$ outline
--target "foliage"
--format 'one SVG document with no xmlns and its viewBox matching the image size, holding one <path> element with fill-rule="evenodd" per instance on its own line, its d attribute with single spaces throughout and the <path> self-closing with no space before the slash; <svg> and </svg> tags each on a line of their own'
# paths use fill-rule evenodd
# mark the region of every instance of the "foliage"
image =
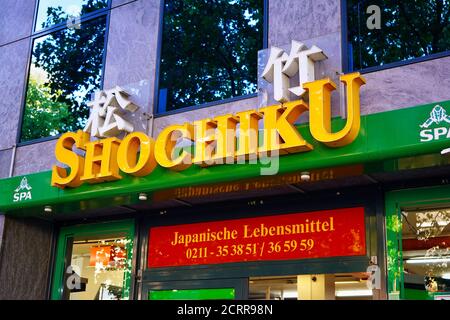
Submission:
<svg viewBox="0 0 450 320">
<path fill-rule="evenodd" d="M 68 108 L 65 118 L 60 118 L 60 123 L 47 124 L 43 123 L 33 123 L 37 127 L 42 127 L 48 126 L 52 135 L 67 131 L 73 131 L 82 127 L 89 114 L 89 109 L 86 104 L 94 91 L 100 88 L 101 82 L 101 74 L 105 39 L 106 17 L 101 17 L 94 20 L 55 32 L 35 40 L 34 45 L 32 62 L 36 68 L 43 69 L 48 79 L 44 85 L 48 89 L 49 95 L 54 102 L 65 104 Z M 66 20 L 67 16 L 60 7 L 48 8 L 47 26 Z M 103 0 L 90 0 L 83 5 L 81 14 L 92 11 L 94 6 L 102 7 Z M 22 141 L 48 136 L 46 131 L 33 131 L 33 135 L 22 134 Z M 32 118 L 34 122 L 53 117 L 50 115 Z M 34 101 L 29 98 L 27 92 L 27 102 L 26 109 L 30 108 L 29 103 L 33 106 Z M 25 118 L 33 112 L 25 110 Z M 28 123 L 31 119 L 24 119 L 24 123 Z"/>
<path fill-rule="evenodd" d="M 373 0 L 369 1 L 359 0 L 349 0 L 347 4 L 348 26 L 348 38 L 353 50 L 353 63 L 355 69 L 370 67 L 424 56 L 450 50 L 450 0 Z M 365 11 L 369 5 L 377 5 L 381 10 L 381 29 L 370 30 L 367 26 L 367 20 L 372 14 Z"/>
<path fill-rule="evenodd" d="M 159 86 L 160 90 L 167 89 L 167 110 L 171 110 L 256 92 L 257 68 L 257 51 L 263 47 L 263 0 L 167 0 L 165 4 L 161 60 Z"/>
<path fill-rule="evenodd" d="M 34 79 L 30 79 L 28 86 L 26 101 L 27 108 L 26 106 L 22 127 L 22 140 L 28 140 L 33 139 L 36 137 L 47 137 L 45 136 L 55 135 L 54 128 L 59 128 L 63 119 L 67 118 L 69 114 L 67 105 L 63 102 L 57 102 L 55 95 L 51 93 L 49 88 L 45 86 L 39 86 Z"/>
</svg>

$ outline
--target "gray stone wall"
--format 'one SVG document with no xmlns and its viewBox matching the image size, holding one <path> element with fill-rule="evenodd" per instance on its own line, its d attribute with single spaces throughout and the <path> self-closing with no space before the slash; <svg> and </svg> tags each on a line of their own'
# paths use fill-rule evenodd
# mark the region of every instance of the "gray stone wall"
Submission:
<svg viewBox="0 0 450 320">
<path fill-rule="evenodd" d="M 159 1 L 145 1 L 137 0 L 112 9 L 108 38 L 107 55 L 105 68 L 104 89 L 111 88 L 117 85 L 125 88 L 134 89 L 139 89 L 140 97 L 137 101 L 143 110 L 148 113 L 152 112 L 156 62 L 159 21 Z M 114 1 L 112 6 L 115 6 L 118 1 Z"/>
<path fill-rule="evenodd" d="M 17 299 L 24 300 L 32 299 L 38 300 L 47 298 L 52 244 L 52 225 L 46 221 L 33 219 L 19 219 L 6 216 L 4 219 L 4 228 L 2 226 L 2 218 L 0 218 L 0 236 L 3 230 L 3 235 L 0 247 L 0 300 L 8 299 L 13 300 Z"/>
<path fill-rule="evenodd" d="M 28 61 L 29 52 L 31 44 L 29 39 L 24 39 L 4 45 L 0 47 L 0 63 L 1 67 L 0 78 L 0 89 L 2 93 L 2 97 L 0 100 L 0 109 L 1 129 L 0 150 L 10 148 L 16 143 L 17 133 L 19 126 L 19 121 L 24 91 L 24 86 Z"/>
<path fill-rule="evenodd" d="M 0 103 L 0 178 L 8 177 L 11 160 L 12 148 L 16 143 L 17 131 L 19 127 L 19 119 L 21 111 L 26 72 L 31 43 L 29 38 L 32 32 L 34 11 L 35 9 L 35 0 L 3 0 L 1 4 L 0 23 L 0 91 L 2 95 Z"/>
<path fill-rule="evenodd" d="M 10 166 L 11 162 L 12 154 L 12 149 L 5 149 L 0 151 L 0 179 L 9 177 Z"/>
<path fill-rule="evenodd" d="M 447 89 L 447 84 L 450 83 L 450 57 L 443 57 L 445 58 L 431 60 L 407 65 L 400 67 L 369 73 L 364 75 L 367 81 L 366 85 L 362 87 L 361 94 L 361 108 L 363 114 L 367 114 L 376 113 L 389 110 L 400 109 L 422 104 L 426 104 L 450 99 L 450 90 Z"/>
<path fill-rule="evenodd" d="M 28 38 L 32 32 L 34 12 L 35 10 L 35 0 L 2 0 L 1 4 L 0 25 L 0 43 L 1 49 L 6 44 L 14 42 L 24 38 Z"/>
<path fill-rule="evenodd" d="M 2 243 L 4 227 L 4 224 L 5 216 L 1 214 L 0 215 L 0 251 L 1 253 Z M 1 260 L 0 262 L 1 264 Z"/>
<path fill-rule="evenodd" d="M 292 40 L 304 41 L 308 39 L 315 38 L 335 33 L 340 33 L 340 1 L 332 0 L 269 0 L 269 46 L 281 46 L 287 44 Z"/>
<path fill-rule="evenodd" d="M 50 170 L 55 161 L 54 156 L 54 147 L 56 143 L 56 139 L 52 140 L 18 147 L 16 151 L 15 160 L 13 171 L 13 176 L 28 174 L 28 173 L 45 171 Z"/>
</svg>

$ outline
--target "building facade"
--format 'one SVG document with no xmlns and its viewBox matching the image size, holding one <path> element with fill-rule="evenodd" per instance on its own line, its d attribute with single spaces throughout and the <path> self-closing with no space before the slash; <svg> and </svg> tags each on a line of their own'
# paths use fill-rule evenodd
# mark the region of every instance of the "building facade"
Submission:
<svg viewBox="0 0 450 320">
<path fill-rule="evenodd" d="M 448 3 L 428 1 L 414 7 L 385 1 L 279 0 L 205 1 L 149 0 L 4 0 L 0 17 L 0 118 L 0 299 L 445 299 L 450 293 L 449 243 L 450 239 L 449 130 L 450 93 L 445 84 L 450 81 L 450 9 Z M 256 128 L 256 139 L 246 133 L 245 128 Z M 276 135 L 271 141 L 269 127 Z"/>
</svg>

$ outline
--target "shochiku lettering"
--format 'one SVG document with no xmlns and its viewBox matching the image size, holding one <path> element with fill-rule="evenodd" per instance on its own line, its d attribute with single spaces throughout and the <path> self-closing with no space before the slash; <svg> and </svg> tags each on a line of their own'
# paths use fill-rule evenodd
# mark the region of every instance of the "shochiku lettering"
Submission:
<svg viewBox="0 0 450 320">
<path fill-rule="evenodd" d="M 86 182 L 96 183 L 121 179 L 122 173 L 140 177 L 149 175 L 157 165 L 176 171 L 184 170 L 193 165 L 207 166 L 234 162 L 238 159 L 259 158 L 292 153 L 313 151 L 313 146 L 304 139 L 295 126 L 297 119 L 305 112 L 309 110 L 309 127 L 312 137 L 319 142 L 333 148 L 348 145 L 356 139 L 360 130 L 360 101 L 359 97 L 360 87 L 366 83 L 358 72 L 340 76 L 340 81 L 346 85 L 347 115 L 345 126 L 337 132 L 331 131 L 331 94 L 337 86 L 328 78 L 302 84 L 309 96 L 309 105 L 303 100 L 292 101 L 255 110 L 251 110 L 204 119 L 188 123 L 171 125 L 167 127 L 154 139 L 141 132 L 134 132 L 127 135 L 122 140 L 115 137 L 91 141 L 89 133 L 81 131 L 64 133 L 58 140 L 55 149 L 56 159 L 67 167 L 53 166 L 51 184 L 58 188 L 77 187 Z M 194 142 L 193 152 L 177 147 L 177 142 L 180 138 Z M 261 121 L 264 128 L 258 128 Z"/>
</svg>

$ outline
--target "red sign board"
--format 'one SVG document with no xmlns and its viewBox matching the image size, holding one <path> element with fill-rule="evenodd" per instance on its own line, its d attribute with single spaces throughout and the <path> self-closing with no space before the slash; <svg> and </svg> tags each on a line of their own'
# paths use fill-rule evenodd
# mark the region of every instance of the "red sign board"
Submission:
<svg viewBox="0 0 450 320">
<path fill-rule="evenodd" d="M 364 207 L 359 207 L 304 213 L 290 214 L 192 224 L 158 227 L 151 228 L 149 239 L 148 267 L 162 267 L 196 265 L 203 264 L 217 264 L 249 261 L 290 260 L 299 259 L 365 255 L 366 251 L 365 240 L 365 228 Z"/>
</svg>

